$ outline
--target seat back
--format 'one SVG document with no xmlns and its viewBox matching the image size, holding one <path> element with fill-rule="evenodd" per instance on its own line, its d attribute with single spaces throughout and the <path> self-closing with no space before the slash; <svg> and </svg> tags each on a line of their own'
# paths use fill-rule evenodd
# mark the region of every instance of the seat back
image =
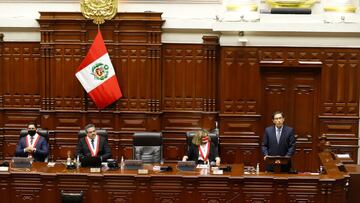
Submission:
<svg viewBox="0 0 360 203">
<path fill-rule="evenodd" d="M 162 162 L 163 156 L 163 144 L 162 133 L 160 132 L 136 132 L 133 136 L 133 159 L 137 160 L 141 160 L 145 163 L 158 163 Z"/>
<path fill-rule="evenodd" d="M 104 137 L 107 142 L 108 140 L 108 134 L 106 130 L 104 129 L 97 129 L 96 131 L 97 135 Z M 86 132 L 85 130 L 80 130 L 78 133 L 78 140 L 81 140 L 79 139 L 85 137 L 87 133 Z"/>
<path fill-rule="evenodd" d="M 73 193 L 61 191 L 60 197 L 61 201 L 61 203 L 82 203 L 83 201 L 83 192 Z"/>
<path fill-rule="evenodd" d="M 212 143 L 215 145 L 216 149 L 218 149 L 219 141 L 219 137 L 217 133 L 208 133 L 208 134 L 210 138 Z M 187 145 L 190 146 L 192 142 L 192 140 L 195 135 L 196 131 L 189 131 L 185 133 L 187 134 L 186 135 Z"/>
<path fill-rule="evenodd" d="M 40 129 L 38 128 L 36 132 L 41 136 L 44 137 L 47 142 L 48 142 L 49 139 L 48 130 Z M 20 132 L 20 138 L 26 136 L 28 134 L 28 130 L 26 129 L 22 129 Z"/>
</svg>

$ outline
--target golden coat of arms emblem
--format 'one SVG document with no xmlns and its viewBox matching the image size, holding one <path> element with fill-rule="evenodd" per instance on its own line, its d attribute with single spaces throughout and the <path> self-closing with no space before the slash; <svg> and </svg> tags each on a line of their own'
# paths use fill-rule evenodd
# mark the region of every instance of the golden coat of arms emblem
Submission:
<svg viewBox="0 0 360 203">
<path fill-rule="evenodd" d="M 81 11 L 85 18 L 90 19 L 92 19 L 95 24 L 103 24 L 106 20 L 110 20 L 116 15 L 118 6 L 118 0 L 81 0 L 80 4 L 81 6 Z"/>
</svg>

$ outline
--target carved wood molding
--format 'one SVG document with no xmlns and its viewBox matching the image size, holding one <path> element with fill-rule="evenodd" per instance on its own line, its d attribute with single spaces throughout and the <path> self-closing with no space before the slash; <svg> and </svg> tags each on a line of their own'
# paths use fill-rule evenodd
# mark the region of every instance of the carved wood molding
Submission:
<svg viewBox="0 0 360 203">
<path fill-rule="evenodd" d="M 0 74 L 2 77 L 3 73 L 3 55 L 2 57 L 3 53 L 3 46 L 4 40 L 3 42 L 4 36 L 4 34 L 2 33 L 0 33 Z M 0 83 L 0 108 L 3 108 L 3 84 Z M 2 120 L 0 115 L 0 122 L 1 124 L 1 120 Z M 1 83 L 1 79 L 0 81 Z"/>
</svg>

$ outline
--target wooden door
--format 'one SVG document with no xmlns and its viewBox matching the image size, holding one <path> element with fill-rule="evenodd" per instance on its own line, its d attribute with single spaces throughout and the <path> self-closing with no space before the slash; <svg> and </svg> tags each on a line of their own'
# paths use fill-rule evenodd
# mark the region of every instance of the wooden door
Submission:
<svg viewBox="0 0 360 203">
<path fill-rule="evenodd" d="M 263 118 L 262 116 L 263 129 L 272 124 L 272 113 L 278 110 L 284 112 L 285 120 L 285 124 L 294 128 L 297 141 L 296 155 L 293 158 L 293 167 L 299 171 L 317 171 L 319 163 L 317 155 L 318 133 L 318 121 L 317 117 L 318 113 L 319 82 L 320 76 L 318 69 L 302 70 L 291 68 L 286 69 L 271 69 L 262 71 L 262 86 Z"/>
</svg>

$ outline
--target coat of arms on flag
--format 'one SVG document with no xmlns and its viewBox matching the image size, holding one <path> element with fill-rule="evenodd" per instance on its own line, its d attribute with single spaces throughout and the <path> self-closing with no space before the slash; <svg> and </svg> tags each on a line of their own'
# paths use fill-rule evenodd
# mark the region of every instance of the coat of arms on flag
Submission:
<svg viewBox="0 0 360 203">
<path fill-rule="evenodd" d="M 100 30 L 99 29 L 97 35 L 86 56 L 78 68 L 75 75 L 78 79 L 86 91 L 95 103 L 99 109 L 102 109 L 109 105 L 117 100 L 122 97 L 122 93 L 119 86 L 110 58 L 105 46 Z"/>
</svg>

